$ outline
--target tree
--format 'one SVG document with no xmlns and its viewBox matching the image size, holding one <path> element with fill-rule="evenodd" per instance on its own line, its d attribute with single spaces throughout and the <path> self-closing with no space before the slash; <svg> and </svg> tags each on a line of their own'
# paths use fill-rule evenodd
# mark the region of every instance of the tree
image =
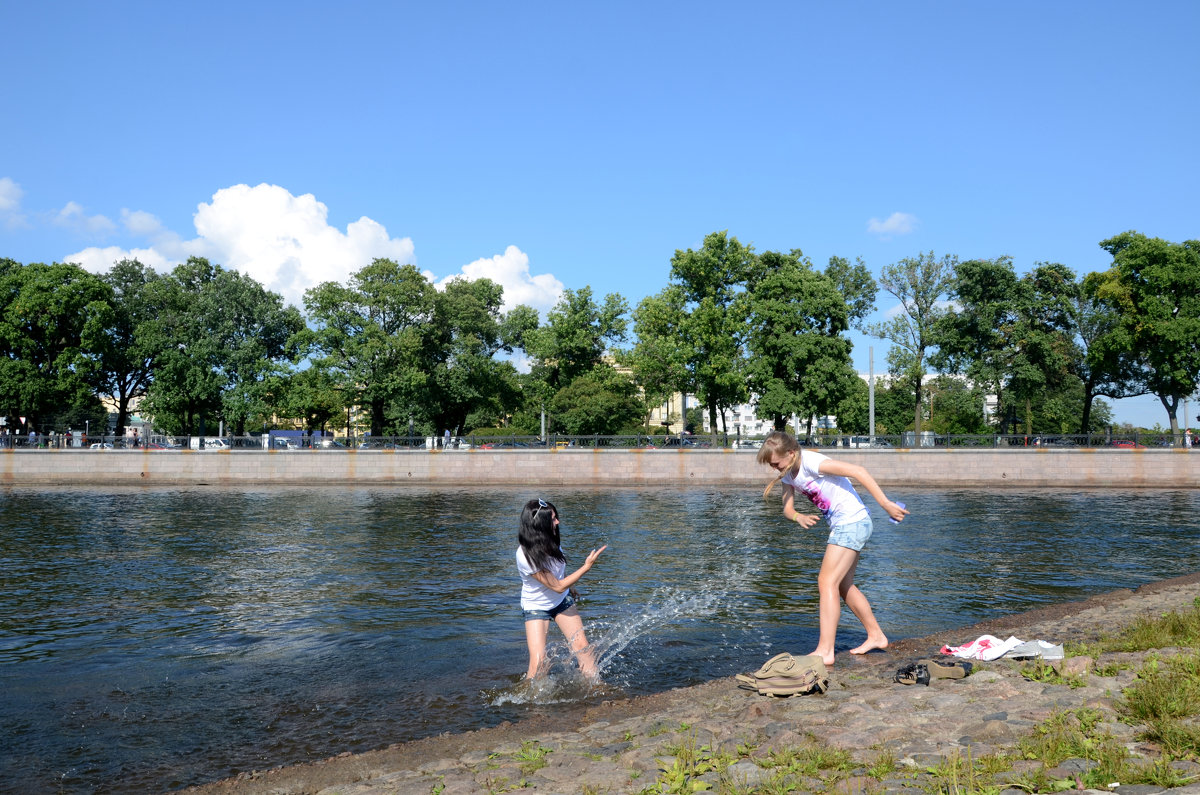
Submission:
<svg viewBox="0 0 1200 795">
<path fill-rule="evenodd" d="M 549 406 L 553 419 L 554 431 L 572 435 L 589 434 L 613 435 L 627 432 L 638 426 L 643 416 L 644 404 L 630 378 L 609 365 L 602 364 L 576 378 L 554 395 Z"/>
<path fill-rule="evenodd" d="M 970 381 L 987 389 L 997 397 L 997 417 L 1004 417 L 1008 408 L 1006 387 L 1010 366 L 1011 350 L 1009 336 L 1016 323 L 1015 308 L 1018 302 L 1019 282 L 1010 257 L 1001 257 L 994 260 L 970 260 L 958 263 L 948 292 L 952 300 L 950 307 L 938 318 L 935 329 L 939 349 L 931 356 L 931 363 L 940 370 L 965 375 Z"/>
<path fill-rule="evenodd" d="M 1037 263 L 1032 271 L 1020 280 L 1010 341 L 1010 391 L 1024 402 L 1027 435 L 1033 432 L 1033 402 L 1052 392 L 1061 391 L 1072 374 L 1073 365 L 1078 359 L 1078 352 L 1074 345 L 1073 309 L 1078 291 L 1073 273 L 1065 266 L 1055 263 Z"/>
<path fill-rule="evenodd" d="M 506 321 L 501 312 L 503 287 L 487 279 L 474 280 L 454 279 L 437 295 L 435 319 L 432 330 L 434 363 L 430 375 L 430 390 L 425 413 L 435 429 L 461 432 L 472 413 L 490 409 L 495 413 L 502 413 L 505 407 L 515 407 L 520 392 L 515 369 L 511 363 L 493 358 L 500 352 L 512 352 L 513 341 L 528 333 L 528 312 L 518 312 Z"/>
<path fill-rule="evenodd" d="M 748 393 L 745 382 L 743 344 L 746 331 L 740 308 L 735 305 L 756 259 L 752 247 L 744 246 L 725 231 L 707 235 L 700 250 L 676 251 L 671 261 L 671 279 L 680 292 L 684 310 L 679 326 L 681 347 L 691 386 L 708 413 L 710 427 L 716 433 L 718 414 L 724 422 L 726 409 L 746 399 Z"/>
<path fill-rule="evenodd" d="M 111 297 L 111 289 L 98 277 L 71 263 L 23 265 L 10 259 L 0 260 L 0 415 L 11 417 L 25 416 L 29 429 L 66 430 L 81 426 L 86 419 L 101 427 L 106 415 L 95 395 L 95 368 L 96 344 Z"/>
<path fill-rule="evenodd" d="M 1146 394 L 1149 390 L 1147 383 L 1149 376 L 1145 361 L 1136 356 L 1128 328 L 1122 324 L 1118 308 L 1097 298 L 1097 293 L 1102 290 L 1106 279 L 1102 274 L 1088 274 L 1084 279 L 1072 310 L 1080 354 L 1075 368 L 1082 385 L 1083 395 L 1079 432 L 1088 433 L 1097 425 L 1092 415 L 1092 408 L 1097 395 L 1118 399 Z"/>
<path fill-rule="evenodd" d="M 750 355 L 746 364 L 747 385 L 758 396 L 757 409 L 760 416 L 772 418 L 775 429 L 785 430 L 788 417 L 794 414 L 811 422 L 812 416 L 833 414 L 859 380 L 850 364 L 851 343 L 841 335 L 848 327 L 847 303 L 832 279 L 814 271 L 798 250 L 788 254 L 764 252 L 752 270 L 741 302 L 746 318 L 746 342 Z"/>
<path fill-rule="evenodd" d="M 110 398 L 117 409 L 116 435 L 122 435 L 128 422 L 133 401 L 145 396 L 153 378 L 157 351 L 152 338 L 142 326 L 156 318 L 162 309 L 151 302 L 151 284 L 161 278 L 155 271 L 135 259 L 123 259 L 115 264 L 102 278 L 112 290 L 112 298 L 98 335 L 97 370 L 99 391 Z"/>
<path fill-rule="evenodd" d="M 158 426 L 175 433 L 206 433 L 208 419 L 224 421 L 232 433 L 243 434 L 248 420 L 268 414 L 267 397 L 272 381 L 297 354 L 296 339 L 304 324 L 298 311 L 250 277 L 210 263 L 207 259 L 193 257 L 166 276 L 145 285 L 150 304 L 158 308 L 158 315 L 138 326 L 138 333 L 146 335 L 147 348 L 156 352 L 155 378 L 148 388 L 144 404 Z"/>
<path fill-rule="evenodd" d="M 335 419 L 344 419 L 344 413 L 347 409 L 346 394 L 342 386 L 332 374 L 318 367 L 310 366 L 296 371 L 286 376 L 277 376 L 269 392 L 280 416 L 301 419 L 305 429 L 311 434 L 325 431 L 328 424 Z"/>
<path fill-rule="evenodd" d="M 590 286 L 576 290 L 566 289 L 559 302 L 548 314 L 546 324 L 523 333 L 524 349 L 534 359 L 533 372 L 553 392 L 568 384 L 577 377 L 589 372 L 602 362 L 605 352 L 617 344 L 626 341 L 628 304 L 619 294 L 608 294 L 601 306 L 594 301 Z"/>
<path fill-rule="evenodd" d="M 634 383 L 641 389 L 647 409 L 643 418 L 643 426 L 649 432 L 650 406 L 661 405 L 677 391 L 686 391 L 688 384 L 687 363 L 679 342 L 680 328 L 684 315 L 682 294 L 678 287 L 669 287 L 658 294 L 642 300 L 633 314 L 634 330 L 637 341 L 631 350 L 617 353 L 617 360 L 631 369 Z"/>
<path fill-rule="evenodd" d="M 412 265 L 400 265 L 389 259 L 377 259 L 351 276 L 347 287 L 330 281 L 306 291 L 304 301 L 314 328 L 306 337 L 316 354 L 314 364 L 333 373 L 351 402 L 367 409 L 372 435 L 383 435 L 386 429 L 397 432 L 425 403 L 433 361 L 430 336 L 435 317 L 436 292 L 430 282 Z"/>
<path fill-rule="evenodd" d="M 852 264 L 846 258 L 831 256 L 824 275 L 829 278 L 841 294 L 846 304 L 847 321 L 852 327 L 861 328 L 865 317 L 873 311 L 878 290 L 878 285 L 861 257 Z M 799 250 L 793 250 L 792 255 L 798 258 L 802 255 Z"/>
<path fill-rule="evenodd" d="M 967 380 L 947 375 L 940 375 L 932 380 L 928 386 L 930 417 L 928 429 L 938 434 L 984 434 L 989 430 L 984 414 L 985 392 L 978 384 L 972 386 Z"/>
<path fill-rule="evenodd" d="M 1113 256 L 1113 267 L 1099 279 L 1094 291 L 1096 298 L 1119 310 L 1124 331 L 1138 358 L 1146 364 L 1147 390 L 1157 396 L 1167 412 L 1172 433 L 1179 433 L 1177 410 L 1180 402 L 1196 391 L 1200 375 L 1200 241 L 1192 240 L 1177 244 L 1129 231 L 1104 241 L 1100 245 Z"/>
<path fill-rule="evenodd" d="M 893 345 L 887 355 L 890 371 L 908 382 L 914 394 L 914 430 L 920 433 L 922 418 L 922 390 L 928 355 L 938 342 L 935 327 L 939 319 L 947 311 L 941 303 L 950 287 L 958 260 L 952 254 L 937 260 L 932 251 L 884 267 L 879 284 L 900 301 L 901 313 L 889 321 L 867 327 L 868 334 L 890 341 Z"/>
</svg>

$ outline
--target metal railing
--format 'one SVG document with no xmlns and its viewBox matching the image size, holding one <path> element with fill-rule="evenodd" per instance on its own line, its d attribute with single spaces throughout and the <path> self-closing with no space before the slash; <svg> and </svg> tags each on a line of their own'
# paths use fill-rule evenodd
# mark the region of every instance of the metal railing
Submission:
<svg viewBox="0 0 1200 795">
<path fill-rule="evenodd" d="M 58 434 L 0 435 L 0 449 L 47 450 L 77 449 L 161 451 L 182 450 L 239 452 L 273 450 L 279 452 L 320 451 L 392 452 L 502 450 L 609 450 L 632 449 L 659 450 L 731 450 L 754 453 L 761 444 L 761 439 L 725 435 L 550 435 L 545 438 L 534 435 L 472 435 L 456 437 L 376 436 L 350 437 L 308 436 L 272 437 L 269 433 L 240 436 L 174 436 L 157 434 L 141 437 L 103 435 L 91 436 Z M 1124 433 L 1031 435 L 1019 434 L 953 435 L 924 433 L 862 435 L 823 433 L 800 440 L 803 446 L 825 449 L 861 449 L 877 451 L 933 448 L 1022 449 L 1120 448 L 1137 449 L 1190 448 L 1188 437 L 1182 434 L 1134 432 L 1126 434 Z"/>
</svg>

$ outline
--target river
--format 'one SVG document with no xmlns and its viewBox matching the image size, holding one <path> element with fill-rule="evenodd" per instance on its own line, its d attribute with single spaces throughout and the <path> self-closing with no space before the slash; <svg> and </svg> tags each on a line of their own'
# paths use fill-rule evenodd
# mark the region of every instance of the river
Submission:
<svg viewBox="0 0 1200 795">
<path fill-rule="evenodd" d="M 778 490 L 769 502 L 746 488 L 518 491 L 466 484 L 458 489 L 366 488 L 7 489 L 0 492 L 0 786 L 0 792 L 106 793 L 164 791 L 277 765 L 314 760 L 445 732 L 479 728 L 599 697 L 657 692 L 751 669 L 779 650 L 808 653 L 816 640 L 816 572 L 824 546 L 824 524 L 806 532 L 779 516 Z M 876 528 L 858 568 L 857 581 L 891 638 L 921 636 L 991 618 L 1200 570 L 1200 498 L 1195 491 L 949 491 L 906 489 L 889 495 L 906 502 L 912 515 L 901 525 L 890 524 L 868 497 Z M 533 496 L 557 503 L 569 562 L 604 543 L 610 546 L 580 584 L 585 628 L 600 657 L 605 685 L 602 695 L 588 690 L 561 661 L 539 689 L 521 682 L 526 656 L 513 556 L 520 505 Z M 839 636 L 839 651 L 861 642 L 861 627 L 846 611 Z"/>
</svg>

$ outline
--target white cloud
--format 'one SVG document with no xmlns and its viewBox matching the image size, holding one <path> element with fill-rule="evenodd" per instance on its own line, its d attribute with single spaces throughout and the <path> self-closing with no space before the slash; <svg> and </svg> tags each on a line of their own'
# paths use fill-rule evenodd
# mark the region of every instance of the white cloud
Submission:
<svg viewBox="0 0 1200 795">
<path fill-rule="evenodd" d="M 471 280 L 488 278 L 504 287 L 502 311 L 508 311 L 521 304 L 525 304 L 544 313 L 558 303 L 564 290 L 564 284 L 551 274 L 530 275 L 529 256 L 513 245 L 509 245 L 503 254 L 476 260 L 464 266 L 460 273 L 437 282 L 440 289 L 450 279 L 465 277 Z"/>
<path fill-rule="evenodd" d="M 17 183 L 8 177 L 1 177 L 0 182 L 0 219 L 5 225 L 13 228 L 25 226 L 26 220 L 21 210 L 21 202 L 23 195 L 23 191 Z"/>
<path fill-rule="evenodd" d="M 868 222 L 867 227 L 869 233 L 886 239 L 896 235 L 904 235 L 912 233 L 918 224 L 918 220 L 914 215 L 900 212 L 893 212 L 884 222 L 872 217 Z"/>
<path fill-rule="evenodd" d="M 194 217 L 197 236 L 189 240 L 166 228 L 155 215 L 142 211 L 122 210 L 121 225 L 128 234 L 147 243 L 142 248 L 90 247 L 64 258 L 94 272 L 107 272 L 115 261 L 133 257 L 163 273 L 191 256 L 203 256 L 222 266 L 243 272 L 303 310 L 303 292 L 326 280 L 342 283 L 376 258 L 389 258 L 406 265 L 416 262 L 411 238 L 391 238 L 384 226 L 365 216 L 339 230 L 328 223 L 328 208 L 311 194 L 295 196 L 280 186 L 261 184 L 253 187 L 243 184 L 218 190 L 209 202 L 200 204 Z M 551 274 L 531 275 L 528 255 L 510 244 L 503 254 L 482 258 L 463 266 L 460 272 L 439 281 L 427 270 L 424 274 L 441 289 L 450 278 L 489 278 L 504 287 L 504 312 L 522 303 L 544 312 L 558 303 L 565 286 Z M 67 217 L 83 218 L 82 209 L 72 203 Z"/>
<path fill-rule="evenodd" d="M 414 247 L 410 238 L 392 239 L 382 225 L 366 217 L 349 224 L 344 233 L 328 224 L 328 208 L 311 194 L 295 196 L 280 186 L 261 184 L 255 187 L 239 185 L 219 190 L 209 204 L 200 204 L 195 217 L 196 232 L 216 253 L 213 257 L 223 265 L 249 275 L 271 290 L 282 294 L 287 301 L 301 308 L 304 291 L 324 281 L 345 282 L 350 274 L 363 268 L 376 258 L 389 258 L 404 264 L 413 262 Z"/>
<path fill-rule="evenodd" d="M 74 201 L 70 201 L 54 216 L 53 221 L 55 225 L 70 229 L 87 236 L 103 236 L 111 233 L 116 230 L 116 225 L 109 219 L 102 215 L 87 215 L 83 207 Z"/>
</svg>

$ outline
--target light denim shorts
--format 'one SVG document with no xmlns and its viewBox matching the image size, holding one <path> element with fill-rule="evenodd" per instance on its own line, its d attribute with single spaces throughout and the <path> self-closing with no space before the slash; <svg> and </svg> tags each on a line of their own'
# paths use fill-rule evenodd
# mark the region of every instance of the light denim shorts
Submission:
<svg viewBox="0 0 1200 795">
<path fill-rule="evenodd" d="M 859 521 L 833 527 L 827 540 L 827 544 L 845 547 L 857 551 L 861 551 L 872 534 L 873 526 L 873 521 L 869 517 Z"/>
<path fill-rule="evenodd" d="M 522 610 L 524 621 L 539 620 L 551 620 L 575 604 L 574 598 L 568 593 L 565 598 L 556 606 L 548 610 Z"/>
</svg>

